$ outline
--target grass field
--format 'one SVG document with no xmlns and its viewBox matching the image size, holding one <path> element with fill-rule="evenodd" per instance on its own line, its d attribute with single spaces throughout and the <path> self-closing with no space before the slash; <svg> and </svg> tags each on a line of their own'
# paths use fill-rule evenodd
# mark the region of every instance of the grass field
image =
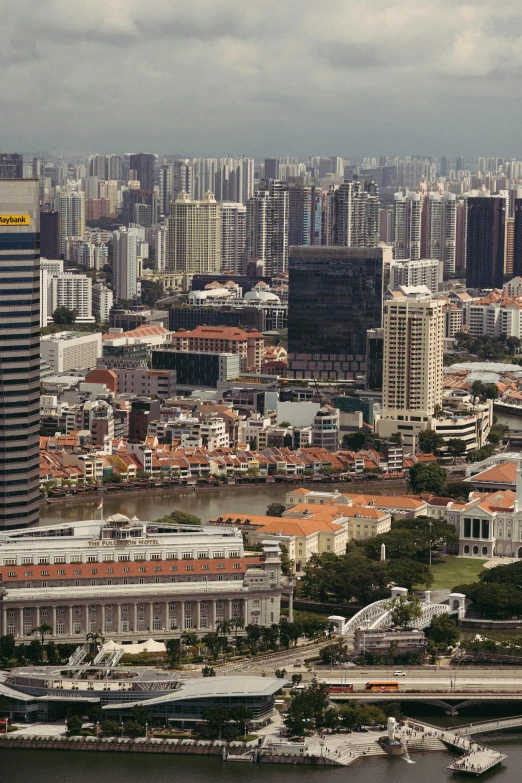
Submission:
<svg viewBox="0 0 522 783">
<path fill-rule="evenodd" d="M 432 567 L 434 579 L 431 589 L 450 589 L 459 584 L 471 583 L 477 581 L 479 575 L 483 569 L 483 564 L 487 561 L 484 559 L 448 557 L 444 557 L 435 561 Z"/>
</svg>

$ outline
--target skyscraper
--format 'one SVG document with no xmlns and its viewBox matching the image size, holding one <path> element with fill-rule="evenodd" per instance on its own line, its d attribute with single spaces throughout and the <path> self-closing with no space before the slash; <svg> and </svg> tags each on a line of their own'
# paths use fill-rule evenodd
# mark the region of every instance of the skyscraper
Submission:
<svg viewBox="0 0 522 783">
<path fill-rule="evenodd" d="M 221 265 L 220 258 L 221 253 L 220 232 L 220 213 L 219 206 L 212 193 L 206 193 L 204 199 L 200 201 L 191 200 L 188 194 L 181 192 L 175 202 L 171 203 L 170 215 L 168 221 L 167 260 L 166 272 L 202 273 L 219 271 Z"/>
<path fill-rule="evenodd" d="M 262 263 L 265 275 L 271 276 L 281 272 L 286 271 L 288 263 L 288 236 L 289 196 L 287 184 L 273 180 L 263 180 L 255 194 L 247 203 L 247 259 L 257 259 Z"/>
<path fill-rule="evenodd" d="M 417 260 L 421 259 L 421 222 L 423 201 L 420 193 L 408 192 L 405 194 L 397 192 L 394 196 L 394 258 L 398 260 L 406 259 Z"/>
<path fill-rule="evenodd" d="M 431 419 L 442 402 L 443 377 L 444 315 L 444 300 L 433 299 L 428 288 L 423 292 L 404 287 L 398 296 L 384 302 L 383 315 L 384 339 L 383 388 L 382 414 L 378 426 L 378 433 L 386 437 L 398 432 L 402 435 L 404 444 L 409 447 L 415 447 L 415 439 L 420 431 L 427 429 Z"/>
<path fill-rule="evenodd" d="M 137 248 L 138 234 L 136 229 L 123 227 L 114 233 L 114 296 L 116 300 L 132 300 L 137 294 Z"/>
<path fill-rule="evenodd" d="M 83 192 L 58 192 L 56 195 L 55 204 L 60 216 L 60 254 L 64 255 L 66 240 L 69 237 L 78 237 L 83 238 L 85 230 L 85 201 Z"/>
<path fill-rule="evenodd" d="M 224 271 L 239 274 L 245 274 L 246 221 L 246 207 L 243 203 L 220 202 L 220 212 L 221 269 Z"/>
<path fill-rule="evenodd" d="M 157 159 L 157 155 L 148 153 L 138 153 L 130 155 L 130 169 L 136 170 L 137 178 L 140 183 L 140 188 L 143 190 L 148 190 L 152 191 L 154 187 L 155 171 L 155 167 Z"/>
<path fill-rule="evenodd" d="M 57 259 L 61 256 L 60 243 L 60 218 L 58 210 L 49 212 L 40 212 L 40 250 L 42 257 L 50 259 Z"/>
<path fill-rule="evenodd" d="M 516 198 L 514 204 L 514 241 L 513 264 L 513 276 L 522 276 L 522 198 Z"/>
<path fill-rule="evenodd" d="M 23 155 L 16 153 L 0 153 L 0 179 L 21 178 L 23 177 Z"/>
<path fill-rule="evenodd" d="M 331 190 L 329 194 L 330 205 L 329 209 L 330 237 L 329 241 L 336 245 L 351 247 L 375 247 L 379 242 L 379 208 L 380 204 L 378 186 L 370 181 L 354 179 L 345 181 L 337 188 Z"/>
<path fill-rule="evenodd" d="M 288 378 L 321 378 L 331 380 L 355 380 L 365 375 L 367 368 L 366 356 L 367 330 L 381 326 L 384 264 L 391 261 L 392 250 L 386 247 L 368 248 L 324 247 L 291 247 L 289 265 L 289 331 Z"/>
<path fill-rule="evenodd" d="M 265 166 L 264 175 L 265 179 L 269 180 L 270 179 L 275 180 L 279 180 L 279 170 L 280 162 L 278 158 L 265 158 Z"/>
<path fill-rule="evenodd" d="M 436 259 L 442 262 L 445 278 L 455 272 L 456 246 L 456 196 L 452 193 L 429 193 L 427 197 L 426 212 L 426 243 L 427 247 L 426 258 Z"/>
<path fill-rule="evenodd" d="M 298 185 L 289 185 L 289 245 L 321 245 L 323 234 L 323 207 L 324 203 L 323 196 L 324 191 L 320 188 L 314 186 Z"/>
<path fill-rule="evenodd" d="M 0 282 L 3 294 L 0 309 L 0 529 L 19 527 L 37 524 L 39 515 L 39 449 L 40 386 L 39 293 L 40 284 L 39 273 L 40 244 L 39 179 L 0 179 Z"/>
<path fill-rule="evenodd" d="M 467 287 L 486 288 L 502 288 L 504 268 L 506 203 L 504 197 L 492 196 L 486 194 L 476 197 L 469 197 L 467 201 L 467 234 L 466 283 Z"/>
</svg>

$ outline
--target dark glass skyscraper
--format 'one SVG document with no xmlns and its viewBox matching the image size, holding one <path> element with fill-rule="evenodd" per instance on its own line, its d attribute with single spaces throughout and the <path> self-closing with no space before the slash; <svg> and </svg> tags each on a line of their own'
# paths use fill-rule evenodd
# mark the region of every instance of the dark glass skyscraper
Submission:
<svg viewBox="0 0 522 783">
<path fill-rule="evenodd" d="M 19 178 L 23 178 L 23 156 L 18 153 L 0 153 L 0 179 Z"/>
<path fill-rule="evenodd" d="M 39 179 L 0 179 L 0 476 L 0 530 L 37 524 L 39 516 L 39 480 L 40 350 L 39 327 L 40 293 L 39 284 L 40 234 Z"/>
<path fill-rule="evenodd" d="M 353 380 L 366 374 L 367 330 L 382 326 L 383 266 L 391 260 L 391 248 L 305 247 L 294 247 L 290 248 L 289 269 L 289 350 L 288 377 L 336 380 Z"/>
<path fill-rule="evenodd" d="M 506 199 L 502 197 L 485 195 L 477 197 L 470 197 L 467 201 L 467 228 L 466 283 L 467 287 L 482 288 L 502 288 L 503 284 L 505 244 Z"/>
<path fill-rule="evenodd" d="M 130 154 L 130 169 L 137 171 L 137 179 L 139 180 L 141 189 L 152 191 L 154 188 L 154 184 L 155 166 L 157 157 L 155 154 L 145 153 Z"/>
</svg>

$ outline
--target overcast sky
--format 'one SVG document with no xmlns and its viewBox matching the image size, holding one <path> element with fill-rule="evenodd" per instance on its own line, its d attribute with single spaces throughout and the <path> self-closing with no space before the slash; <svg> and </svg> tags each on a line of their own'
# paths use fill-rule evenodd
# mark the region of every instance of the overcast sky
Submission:
<svg viewBox="0 0 522 783">
<path fill-rule="evenodd" d="M 143 151 L 205 156 L 233 155 L 365 155 L 394 154 L 503 155 L 522 158 L 522 4 L 517 0 L 331 0 L 0 0 L 0 62 L 2 86 L 0 102 L 0 150 L 86 149 L 104 152 Z"/>
</svg>

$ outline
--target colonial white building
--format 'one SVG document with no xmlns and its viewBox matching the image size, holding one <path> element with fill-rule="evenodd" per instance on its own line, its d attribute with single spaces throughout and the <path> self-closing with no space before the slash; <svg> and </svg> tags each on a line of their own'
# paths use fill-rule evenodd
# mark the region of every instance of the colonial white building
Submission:
<svg viewBox="0 0 522 783">
<path fill-rule="evenodd" d="M 106 521 L 92 520 L 0 534 L 0 635 L 11 634 L 19 641 L 29 641 L 33 629 L 46 622 L 52 627 L 50 638 L 60 641 L 84 640 L 87 632 L 99 632 L 117 641 L 147 640 L 151 635 L 158 640 L 178 636 L 186 629 L 207 632 L 216 628 L 221 621 L 239 617 L 245 624 L 269 625 L 279 621 L 281 593 L 291 593 L 292 585 L 281 573 L 279 544 L 265 541 L 261 556 L 245 557 L 241 533 L 237 529 L 200 526 L 162 525 L 136 520 L 118 514 Z"/>
</svg>

